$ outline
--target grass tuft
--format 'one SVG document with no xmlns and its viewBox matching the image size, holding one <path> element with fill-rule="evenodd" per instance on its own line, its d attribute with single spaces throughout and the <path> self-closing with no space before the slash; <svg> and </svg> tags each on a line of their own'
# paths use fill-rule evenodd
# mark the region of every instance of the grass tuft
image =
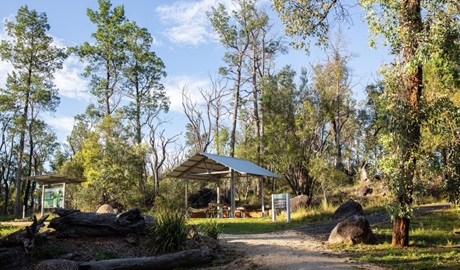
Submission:
<svg viewBox="0 0 460 270">
<path fill-rule="evenodd" d="M 165 204 L 158 207 L 158 208 L 155 212 L 155 220 L 149 234 L 149 242 L 151 250 L 155 254 L 163 254 L 175 252 L 183 250 L 186 246 L 186 242 L 190 229 L 187 223 L 187 219 L 185 211 L 178 206 Z"/>
</svg>

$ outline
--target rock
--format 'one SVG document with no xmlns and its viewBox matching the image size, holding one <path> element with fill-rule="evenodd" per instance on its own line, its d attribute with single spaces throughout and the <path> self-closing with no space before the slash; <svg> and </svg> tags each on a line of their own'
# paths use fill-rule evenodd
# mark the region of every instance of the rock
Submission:
<svg viewBox="0 0 460 270">
<path fill-rule="evenodd" d="M 96 212 L 97 213 L 107 213 L 116 214 L 116 213 L 112 207 L 112 206 L 108 204 L 104 204 L 100 206 Z"/>
<path fill-rule="evenodd" d="M 79 269 L 79 265 L 77 262 L 68 260 L 58 259 L 54 259 L 50 260 L 46 260 L 41 262 L 36 265 L 34 269 L 37 270 L 77 270 Z"/>
<path fill-rule="evenodd" d="M 360 196 L 367 196 L 368 194 L 372 194 L 373 191 L 374 190 L 366 185 L 364 186 L 363 186 L 357 190 L 357 194 Z"/>
<path fill-rule="evenodd" d="M 366 244 L 371 244 L 375 241 L 375 237 L 368 221 L 364 216 L 358 215 L 353 215 L 345 220 L 340 222 L 335 226 L 330 235 L 328 241 L 330 243 L 344 243 L 357 244 L 361 243 Z"/>
<path fill-rule="evenodd" d="M 291 212 L 294 212 L 300 209 L 306 209 L 309 205 L 310 201 L 308 196 L 306 195 L 299 195 L 290 199 L 290 206 Z"/>
<path fill-rule="evenodd" d="M 357 202 L 353 200 L 351 200 L 341 205 L 334 213 L 332 217 L 333 219 L 340 220 L 344 220 L 351 216 L 356 215 L 363 215 L 364 213 L 362 206 Z"/>
</svg>

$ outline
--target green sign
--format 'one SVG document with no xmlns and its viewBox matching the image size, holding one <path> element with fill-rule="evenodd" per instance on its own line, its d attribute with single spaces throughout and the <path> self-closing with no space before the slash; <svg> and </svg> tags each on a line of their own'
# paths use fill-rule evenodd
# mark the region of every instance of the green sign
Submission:
<svg viewBox="0 0 460 270">
<path fill-rule="evenodd" d="M 64 192 L 64 186 L 58 187 L 52 186 L 54 187 L 45 187 L 44 192 L 44 208 L 63 208 L 64 206 L 64 196 L 63 198 Z"/>
</svg>

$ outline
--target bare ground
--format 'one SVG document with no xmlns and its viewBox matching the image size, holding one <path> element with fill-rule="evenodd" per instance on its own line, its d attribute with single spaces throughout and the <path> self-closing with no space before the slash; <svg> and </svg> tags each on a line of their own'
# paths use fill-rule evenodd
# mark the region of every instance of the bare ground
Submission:
<svg viewBox="0 0 460 270">
<path fill-rule="evenodd" d="M 337 222 L 333 221 L 307 225 L 276 233 L 231 235 L 227 233 L 220 238 L 221 250 L 216 261 L 212 265 L 193 269 L 200 270 L 212 270 L 235 269 L 243 270 L 250 269 L 284 269 L 289 270 L 312 269 L 355 269 L 384 270 L 385 268 L 370 264 L 353 261 L 345 254 L 331 250 L 325 243 L 329 234 Z M 146 245 L 141 239 L 134 245 L 127 242 L 125 238 L 115 237 L 102 237 L 100 238 L 62 239 L 55 239 L 52 244 L 59 246 L 65 246 L 68 251 L 62 258 L 78 261 L 91 261 L 104 258 L 98 258 L 101 254 L 122 258 L 146 256 Z M 17 262 L 10 269 L 32 270 L 39 261 L 28 256 L 19 248 L 15 249 Z M 371 225 L 390 222 L 388 214 L 375 214 L 366 216 Z M 415 210 L 415 215 L 450 207 L 449 203 L 420 207 Z"/>
</svg>

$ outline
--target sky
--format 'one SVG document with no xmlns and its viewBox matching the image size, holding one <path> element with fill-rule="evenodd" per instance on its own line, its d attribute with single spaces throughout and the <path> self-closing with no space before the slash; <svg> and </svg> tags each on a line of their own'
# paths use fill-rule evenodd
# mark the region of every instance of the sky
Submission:
<svg viewBox="0 0 460 270">
<path fill-rule="evenodd" d="M 200 88 L 205 88 L 210 85 L 210 76 L 217 76 L 218 68 L 223 65 L 224 48 L 219 44 L 205 13 L 220 2 L 232 9 L 233 5 L 231 0 L 111 0 L 112 6 L 124 5 L 126 18 L 149 30 L 154 39 L 152 50 L 164 61 L 167 77 L 162 81 L 171 102 L 170 111 L 165 117 L 171 121 L 165 128 L 171 136 L 185 131 L 186 118 L 182 111 L 181 98 L 181 90 L 186 86 L 192 94 Z M 92 44 L 91 34 L 96 31 L 96 26 L 92 24 L 86 14 L 87 8 L 98 11 L 97 0 L 0 0 L 0 39 L 7 39 L 4 27 L 4 19 L 13 20 L 19 8 L 26 5 L 31 9 L 47 14 L 50 31 L 48 32 L 59 46 L 77 46 L 86 41 Z M 46 117 L 46 122 L 55 128 L 59 141 L 63 142 L 72 130 L 75 115 L 83 113 L 93 98 L 88 94 L 88 81 L 81 76 L 84 66 L 75 56 L 71 56 L 64 62 L 64 68 L 55 74 L 55 83 L 59 91 L 61 102 L 55 113 Z M 368 30 L 366 22 L 362 22 L 363 12 L 357 7 L 352 10 L 353 24 L 342 26 L 343 33 L 348 44 L 347 51 L 356 56 L 349 62 L 353 72 L 353 91 L 357 99 L 363 99 L 365 85 L 375 82 L 379 67 L 390 60 L 386 49 L 382 46 L 378 49 L 371 49 L 368 45 Z M 309 67 L 325 59 L 324 50 L 312 47 L 308 57 L 305 52 L 290 49 L 288 54 L 278 56 L 275 62 L 277 71 L 288 64 L 299 73 L 301 67 Z M 275 13 L 270 11 L 271 3 L 267 0 L 261 0 L 260 4 L 271 14 L 275 28 L 282 30 L 282 25 Z M 7 74 L 12 69 L 6 62 L 0 61 L 0 88 L 4 87 Z"/>
</svg>

